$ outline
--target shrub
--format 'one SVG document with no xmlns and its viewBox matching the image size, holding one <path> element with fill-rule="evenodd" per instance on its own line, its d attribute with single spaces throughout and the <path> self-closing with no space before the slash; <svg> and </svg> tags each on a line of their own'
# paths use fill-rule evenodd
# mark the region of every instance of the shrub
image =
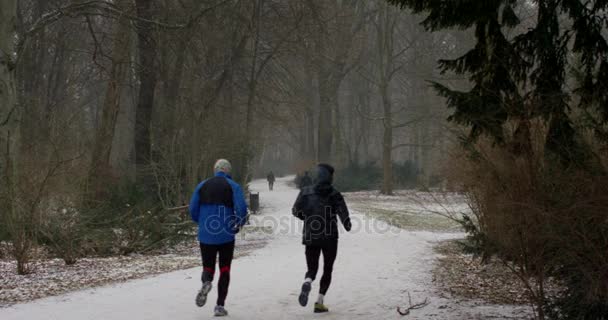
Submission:
<svg viewBox="0 0 608 320">
<path fill-rule="evenodd" d="M 594 170 L 589 167 L 565 167 L 544 153 L 542 146 L 535 145 L 532 154 L 515 156 L 506 148 L 481 142 L 474 146 L 476 152 L 451 162 L 458 168 L 454 172 L 460 172 L 455 178 L 461 183 L 472 202 L 474 216 L 463 219 L 463 223 L 469 235 L 469 248 L 485 256 L 496 255 L 504 261 L 526 286 L 538 318 L 603 320 L 608 317 L 608 217 L 608 196 L 604 193 L 608 186 L 607 176 L 600 170 Z M 548 278 L 559 279 L 566 289 L 555 297 L 547 294 L 545 284 Z"/>
<path fill-rule="evenodd" d="M 343 192 L 366 190 L 373 190 L 378 189 L 382 178 L 382 171 L 371 163 L 361 166 L 350 166 L 346 168 L 336 170 L 334 184 L 337 189 Z"/>
<path fill-rule="evenodd" d="M 408 160 L 402 163 L 393 163 L 394 185 L 395 187 L 409 189 L 417 187 L 417 182 L 419 171 L 418 166 L 413 162 Z"/>
<path fill-rule="evenodd" d="M 10 239 L 9 232 L 7 229 L 7 226 L 5 222 L 4 224 L 5 218 L 3 213 L 2 215 L 0 215 L 0 224 L 0 242 L 7 241 L 11 240 Z M 4 212 L 4 209 L 0 209 L 1 210 Z"/>
<path fill-rule="evenodd" d="M 30 262 L 32 258 L 33 250 L 37 243 L 38 237 L 38 223 L 34 213 L 25 209 L 21 206 L 16 204 L 6 212 L 4 224 L 5 223 L 11 243 L 11 255 L 17 262 L 17 273 L 21 275 L 31 273 Z"/>
<path fill-rule="evenodd" d="M 78 258 L 82 255 L 82 242 L 85 232 L 85 228 L 79 212 L 72 208 L 63 208 L 51 211 L 45 218 L 41 227 L 41 242 L 47 246 L 52 254 L 64 260 L 67 265 L 71 265 L 76 263 Z"/>
<path fill-rule="evenodd" d="M 190 231 L 194 226 L 184 214 L 166 212 L 156 201 L 153 195 L 149 195 L 136 186 L 132 185 L 117 189 L 109 197 L 108 201 L 97 207 L 88 209 L 83 212 L 83 220 L 85 231 L 83 242 L 85 253 L 103 255 L 142 253 L 172 245 L 190 237 Z"/>
<path fill-rule="evenodd" d="M 39 221 L 39 212 L 40 198 L 29 192 L 25 192 L 22 190 L 32 190 L 23 186 L 34 186 L 26 183 L 16 185 L 15 180 L 7 179 L 8 183 L 2 191 L 0 195 L 0 206 L 3 210 L 2 223 L 6 231 L 6 234 L 11 243 L 10 250 L 10 254 L 17 262 L 17 273 L 21 275 L 27 274 L 31 272 L 30 263 L 33 254 L 33 250 L 36 246 L 38 241 Z"/>
<path fill-rule="evenodd" d="M 346 192 L 368 190 L 375 190 L 379 189 L 382 179 L 382 168 L 375 166 L 372 162 L 361 166 L 352 165 L 343 169 L 338 169 L 335 175 L 335 180 L 334 185 L 341 191 Z M 412 161 L 406 161 L 404 163 L 393 163 L 393 172 L 394 186 L 398 188 L 416 188 L 419 169 Z"/>
</svg>

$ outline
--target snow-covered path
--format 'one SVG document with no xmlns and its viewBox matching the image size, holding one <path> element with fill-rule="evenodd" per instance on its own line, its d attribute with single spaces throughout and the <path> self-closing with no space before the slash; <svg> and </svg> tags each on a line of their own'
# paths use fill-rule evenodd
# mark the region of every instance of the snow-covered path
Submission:
<svg viewBox="0 0 608 320">
<path fill-rule="evenodd" d="M 490 308 L 454 305 L 444 298 L 440 298 L 433 288 L 431 274 L 433 259 L 432 242 L 454 236 L 435 233 L 401 231 L 371 219 L 368 229 L 358 222 L 367 220 L 354 212 L 354 232 L 342 233 L 331 287 L 325 300 L 331 313 L 320 315 L 312 313 L 312 302 L 304 309 L 296 302 L 305 271 L 304 249 L 301 244 L 300 224 L 291 217 L 291 207 L 298 192 L 286 184 L 290 179 L 284 178 L 275 182 L 275 191 L 268 193 L 265 181 L 255 181 L 250 188 L 259 192 L 265 215 L 254 217 L 253 224 L 274 226 L 275 235 L 267 246 L 233 262 L 231 285 L 226 307 L 233 319 L 404 319 L 396 313 L 396 306 L 407 304 L 407 291 L 417 301 L 429 297 L 431 304 L 427 307 L 413 312 L 406 319 L 485 319 L 487 315 L 497 316 L 511 308 L 494 307 Z M 210 319 L 217 292 L 214 288 L 205 307 L 197 308 L 194 304 L 194 297 L 200 285 L 200 267 L 110 286 L 90 289 L 0 309 L 0 320 L 35 320 L 39 319 L 78 320 L 93 319 L 116 320 L 138 319 L 181 320 Z M 311 298 L 314 302 L 319 283 L 315 281 Z"/>
</svg>

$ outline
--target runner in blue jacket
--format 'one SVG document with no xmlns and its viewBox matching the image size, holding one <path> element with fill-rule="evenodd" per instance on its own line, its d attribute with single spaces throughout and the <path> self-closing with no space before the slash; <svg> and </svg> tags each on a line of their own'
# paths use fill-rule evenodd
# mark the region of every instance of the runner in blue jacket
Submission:
<svg viewBox="0 0 608 320">
<path fill-rule="evenodd" d="M 216 316 L 224 316 L 228 314 L 224 306 L 228 290 L 230 278 L 230 268 L 233 256 L 235 243 L 235 236 L 246 222 L 247 214 L 247 207 L 242 188 L 230 178 L 231 165 L 226 159 L 220 159 L 215 163 L 214 168 L 215 175 L 199 184 L 193 193 L 189 208 L 192 219 L 198 224 L 198 239 L 200 243 L 201 253 L 203 262 L 202 287 L 196 297 L 196 303 L 200 308 L 206 304 L 207 294 L 211 291 L 215 270 L 216 260 L 219 254 L 219 266 L 220 274 L 218 286 L 218 295 L 217 304 L 214 311 Z"/>
</svg>

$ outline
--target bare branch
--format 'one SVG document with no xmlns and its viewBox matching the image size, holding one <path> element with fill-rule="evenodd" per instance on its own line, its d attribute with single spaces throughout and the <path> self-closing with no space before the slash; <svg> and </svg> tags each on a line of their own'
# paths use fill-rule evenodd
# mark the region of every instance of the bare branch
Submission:
<svg viewBox="0 0 608 320">
<path fill-rule="evenodd" d="M 5 119 L 1 122 L 0 123 L 0 127 L 7 125 L 10 120 L 10 119 L 12 116 L 12 115 L 17 108 L 17 105 L 15 105 L 8 113 Z"/>
<path fill-rule="evenodd" d="M 422 144 L 413 144 L 405 143 L 403 144 L 399 144 L 392 146 L 392 148 L 393 150 L 404 147 L 415 147 L 428 148 L 432 148 L 436 147 L 434 145 Z"/>
<path fill-rule="evenodd" d="M 192 18 L 186 24 L 168 24 L 152 20 L 143 19 L 135 15 L 130 14 L 119 8 L 114 4 L 105 0 L 91 0 L 60 7 L 50 12 L 44 14 L 40 19 L 35 22 L 31 28 L 23 33 L 19 38 L 16 45 L 16 51 L 19 56 L 27 41 L 34 35 L 45 28 L 65 17 L 70 17 L 96 15 L 99 14 L 89 11 L 91 10 L 108 13 L 111 16 L 119 16 L 126 17 L 131 20 L 141 22 L 150 23 L 160 28 L 167 29 L 182 29 L 191 27 L 195 24 L 206 14 L 230 1 L 231 0 L 224 0 L 212 6 L 203 9 Z"/>
<path fill-rule="evenodd" d="M 426 297 L 424 301 L 414 304 L 412 304 L 411 296 L 410 295 L 408 291 L 409 308 L 403 309 L 402 311 L 401 307 L 397 307 L 397 311 L 401 316 L 405 316 L 410 314 L 411 310 L 415 310 L 424 308 L 430 304 L 430 301 Z"/>
<path fill-rule="evenodd" d="M 186 206 L 182 206 L 170 208 L 164 209 L 167 211 L 183 211 L 189 209 L 189 205 L 184 205 Z"/>
<path fill-rule="evenodd" d="M 411 120 L 409 121 L 404 122 L 400 124 L 395 125 L 391 126 L 395 129 L 398 128 L 406 127 L 420 122 L 424 120 L 428 119 L 428 116 L 422 116 L 424 117 L 419 117 Z"/>
<path fill-rule="evenodd" d="M 385 118 L 383 117 L 374 117 L 364 114 L 363 113 L 359 108 L 359 105 L 358 105 L 356 106 L 355 107 L 356 111 L 358 112 L 360 116 L 368 120 L 373 121 L 384 121 Z"/>
</svg>

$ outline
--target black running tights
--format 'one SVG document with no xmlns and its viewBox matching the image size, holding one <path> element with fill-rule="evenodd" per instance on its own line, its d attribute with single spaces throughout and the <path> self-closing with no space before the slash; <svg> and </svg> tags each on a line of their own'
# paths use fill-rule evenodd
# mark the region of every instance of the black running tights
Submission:
<svg viewBox="0 0 608 320">
<path fill-rule="evenodd" d="M 219 260 L 220 276 L 218 286 L 218 294 L 217 305 L 224 306 L 226 297 L 227 297 L 230 278 L 230 268 L 234 253 L 235 241 L 218 245 L 211 245 L 200 243 L 203 265 L 202 282 L 213 281 L 217 256 L 219 255 Z"/>
<path fill-rule="evenodd" d="M 323 255 L 324 264 L 323 269 L 323 274 L 320 283 L 320 293 L 325 295 L 331 283 L 333 267 L 333 265 L 337 255 L 338 241 L 329 241 L 321 245 L 307 245 L 305 252 L 308 269 L 305 277 L 314 280 L 316 277 L 319 267 L 319 259 L 322 252 Z"/>
</svg>

